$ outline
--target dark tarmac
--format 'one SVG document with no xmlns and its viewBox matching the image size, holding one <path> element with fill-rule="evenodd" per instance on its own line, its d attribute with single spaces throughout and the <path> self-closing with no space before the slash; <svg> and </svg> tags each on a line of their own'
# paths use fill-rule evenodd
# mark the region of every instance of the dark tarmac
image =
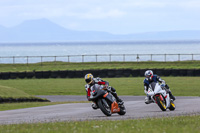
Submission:
<svg viewBox="0 0 200 133">
<path fill-rule="evenodd" d="M 0 111 L 0 124 L 9 124 L 30 123 L 45 122 L 70 121 L 74 121 L 97 120 L 113 120 L 136 119 L 140 118 L 159 117 L 163 117 L 176 116 L 185 115 L 200 114 L 200 97 L 175 97 L 177 98 L 175 102 L 176 106 L 176 111 L 170 111 L 168 110 L 164 112 L 154 103 L 148 105 L 144 103 L 144 96 L 120 96 L 124 101 L 125 107 L 126 105 L 127 113 L 123 116 L 116 114 L 111 115 L 113 116 L 108 117 L 103 114 L 100 110 L 93 110 L 91 107 L 91 103 L 73 103 L 53 105 L 40 107 L 35 107 L 23 109 L 10 110 L 6 111 Z M 87 100 L 85 96 L 43 96 L 52 101 L 68 101 L 76 99 L 76 101 L 85 101 Z"/>
</svg>

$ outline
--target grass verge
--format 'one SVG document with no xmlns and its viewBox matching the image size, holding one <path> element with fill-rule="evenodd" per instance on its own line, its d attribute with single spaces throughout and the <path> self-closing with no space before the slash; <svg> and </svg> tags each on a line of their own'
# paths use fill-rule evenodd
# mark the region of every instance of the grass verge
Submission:
<svg viewBox="0 0 200 133">
<path fill-rule="evenodd" d="M 84 89 L 85 82 L 83 78 L 76 78 L 72 79 L 27 79 L 5 80 L 1 80 L 0 83 L 0 97 L 14 97 L 12 98 L 21 97 L 25 97 L 29 98 L 33 96 L 34 95 L 86 95 L 85 88 Z M 175 96 L 200 96 L 200 88 L 199 90 L 200 82 L 200 77 L 163 77 L 163 78 L 169 85 L 172 91 Z M 140 77 L 136 78 L 130 77 L 132 78 L 107 78 L 103 79 L 109 81 L 112 86 L 116 89 L 118 94 L 121 95 L 144 95 L 143 86 L 143 78 Z M 59 104 L 57 103 L 46 103 L 30 102 L 32 103 L 26 102 L 28 103 L 11 103 L 13 104 L 8 103 L 0 104 L 0 111 L 13 109 L 33 107 L 39 106 L 43 106 L 55 104 Z"/>
<path fill-rule="evenodd" d="M 84 101 L 78 101 L 74 102 L 30 102 L 14 103 L 8 103 L 0 104 L 0 111 L 10 110 L 17 109 L 27 108 L 34 107 L 46 106 L 51 105 L 61 104 L 72 103 L 87 103 Z"/>
<path fill-rule="evenodd" d="M 29 100 L 29 102 L 33 101 L 31 102 L 36 101 L 34 102 L 38 101 L 42 102 L 46 101 L 47 102 L 48 100 L 41 98 L 35 97 L 28 94 L 23 91 L 12 87 L 4 86 L 0 85 L 0 103 L 15 102 L 28 102 Z"/>
<path fill-rule="evenodd" d="M 83 78 L 75 78 L 71 79 L 27 79 L 5 80 L 1 80 L 0 82 L 0 86 L 2 86 L 10 88 L 15 88 L 20 91 L 24 92 L 25 94 L 32 95 L 81 95 L 85 95 L 86 94 L 84 84 L 85 86 L 85 82 Z M 199 90 L 200 82 L 200 77 L 162 77 L 170 87 L 171 90 L 175 96 L 200 96 L 200 88 Z M 140 77 L 132 77 L 128 78 L 108 78 L 102 79 L 108 81 L 109 81 L 110 85 L 114 87 L 119 95 L 144 95 L 143 82 L 144 78 Z M 1 97 L 2 93 L 0 90 L 0 95 Z"/>
<path fill-rule="evenodd" d="M 3 97 L 30 97 L 30 95 L 26 93 L 21 90 L 11 87 L 7 86 L 4 86 L 0 85 L 0 96 Z"/>
<path fill-rule="evenodd" d="M 200 61 L 186 61 L 166 62 L 156 62 L 149 61 L 145 62 L 95 62 L 81 63 L 77 63 L 57 62 L 48 62 L 31 64 L 27 65 L 28 64 L 0 64 L 0 72 L 13 72 L 32 71 L 47 71 L 52 70 L 50 71 L 57 70 L 83 70 L 102 69 L 156 69 L 163 69 L 161 68 L 170 69 L 200 69 Z"/>
<path fill-rule="evenodd" d="M 0 125 L 1 132 L 6 133 L 14 132 L 17 133 L 28 133 L 26 132 L 33 133 L 56 133 L 54 132 L 65 133 L 67 132 L 72 133 L 87 133 L 91 132 L 100 133 L 108 133 L 112 132 L 119 133 L 139 133 L 137 132 L 146 133 L 164 133 L 169 132 L 190 133 L 188 132 L 195 133 L 199 133 L 200 129 L 200 115 L 196 115 L 192 116 L 186 116 L 157 118 L 140 119 L 136 120 L 129 120 L 103 121 L 86 121 L 64 122 L 45 123 L 25 124 L 4 125 Z"/>
</svg>

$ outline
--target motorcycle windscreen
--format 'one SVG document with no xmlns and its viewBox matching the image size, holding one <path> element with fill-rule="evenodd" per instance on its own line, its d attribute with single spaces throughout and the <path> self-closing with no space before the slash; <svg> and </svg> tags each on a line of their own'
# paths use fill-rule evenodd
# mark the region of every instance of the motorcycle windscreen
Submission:
<svg viewBox="0 0 200 133">
<path fill-rule="evenodd" d="M 94 90 L 100 89 L 100 90 L 104 88 L 104 86 L 103 85 L 95 84 L 92 86 L 91 87 L 92 92 Z"/>
<path fill-rule="evenodd" d="M 101 97 L 106 93 L 103 89 L 102 91 L 103 86 L 101 85 L 96 84 L 92 86 L 91 87 L 91 94 L 90 99 L 93 100 L 98 99 L 96 98 Z"/>
<path fill-rule="evenodd" d="M 154 91 L 155 88 L 157 83 L 155 82 L 153 82 L 149 84 L 149 87 Z"/>
<path fill-rule="evenodd" d="M 154 92 L 156 94 L 162 90 L 158 82 L 152 82 L 150 85 L 151 88 Z"/>
</svg>

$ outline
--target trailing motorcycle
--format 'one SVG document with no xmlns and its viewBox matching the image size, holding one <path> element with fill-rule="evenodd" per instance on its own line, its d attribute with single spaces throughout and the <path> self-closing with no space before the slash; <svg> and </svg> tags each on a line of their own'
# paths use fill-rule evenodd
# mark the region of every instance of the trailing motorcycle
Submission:
<svg viewBox="0 0 200 133">
<path fill-rule="evenodd" d="M 97 105 L 100 109 L 105 115 L 110 116 L 114 113 L 118 113 L 120 115 L 124 115 L 126 113 L 126 109 L 124 105 L 125 104 L 118 104 L 115 98 L 111 93 L 112 92 L 109 92 L 105 86 L 96 84 L 91 87 L 92 93 L 91 98 L 90 96 L 90 100 L 91 100 L 97 104 Z"/>
<path fill-rule="evenodd" d="M 175 110 L 175 106 L 176 108 L 174 101 L 170 98 L 169 93 L 167 93 L 166 89 L 164 87 L 160 87 L 162 86 L 158 83 L 154 82 L 152 82 L 149 86 L 147 94 L 147 95 L 152 97 L 151 98 L 155 104 L 156 102 L 158 106 L 159 106 L 162 111 L 166 111 L 168 109 L 171 111 Z"/>
</svg>

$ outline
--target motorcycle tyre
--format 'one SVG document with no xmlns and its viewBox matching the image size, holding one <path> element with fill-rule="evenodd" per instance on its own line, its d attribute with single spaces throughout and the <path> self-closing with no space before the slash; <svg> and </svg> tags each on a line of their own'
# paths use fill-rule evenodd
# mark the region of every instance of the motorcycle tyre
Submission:
<svg viewBox="0 0 200 133">
<path fill-rule="evenodd" d="M 120 115 L 125 115 L 126 113 L 126 109 L 124 105 L 122 106 L 124 107 L 119 106 L 120 110 L 121 111 L 117 113 Z"/>
<path fill-rule="evenodd" d="M 101 111 L 107 116 L 111 116 L 112 115 L 111 108 L 110 111 L 107 111 L 102 101 L 102 99 L 98 99 L 97 103 Z"/>
<path fill-rule="evenodd" d="M 170 105 L 169 109 L 170 111 L 174 111 L 176 106 L 175 107 L 174 101 L 170 101 Z"/>
<path fill-rule="evenodd" d="M 156 100 L 157 104 L 160 108 L 162 111 L 166 111 L 167 107 L 166 109 L 166 104 L 164 102 L 165 106 L 164 108 L 162 101 L 159 99 L 161 98 L 156 96 Z"/>
</svg>

